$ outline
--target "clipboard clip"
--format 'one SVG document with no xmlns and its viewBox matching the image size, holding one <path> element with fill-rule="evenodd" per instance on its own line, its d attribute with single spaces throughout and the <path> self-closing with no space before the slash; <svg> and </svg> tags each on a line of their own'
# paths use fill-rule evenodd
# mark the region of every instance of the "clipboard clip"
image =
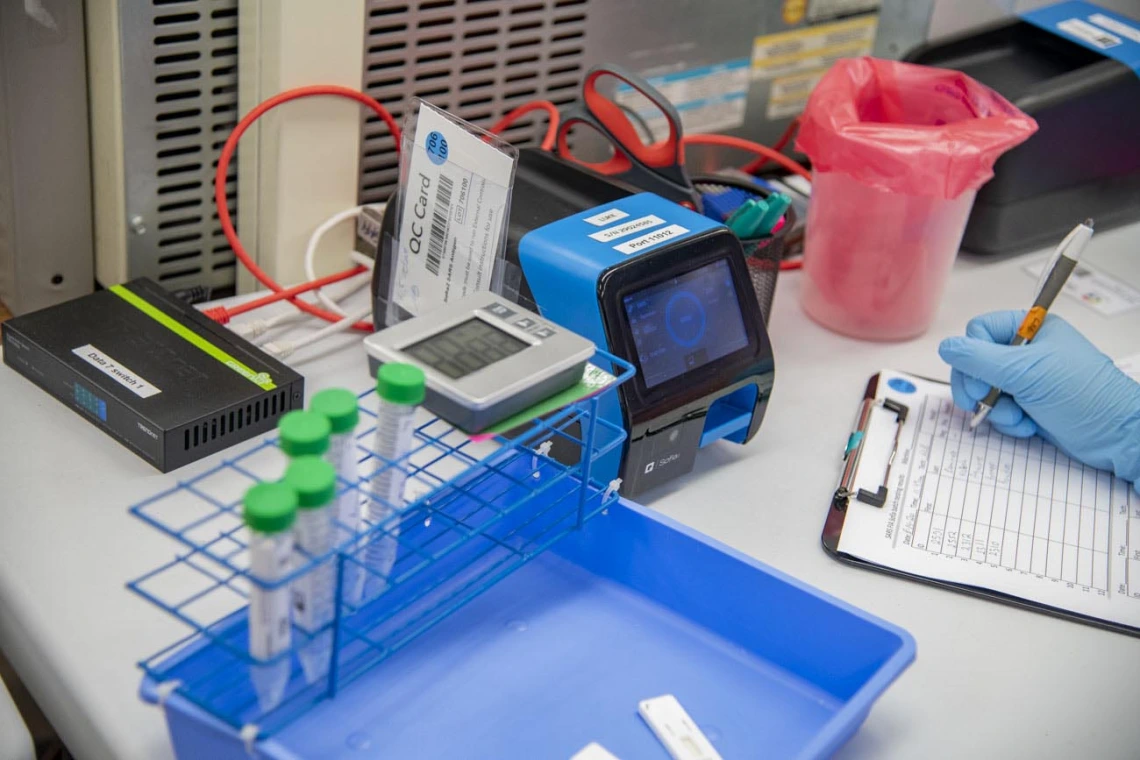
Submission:
<svg viewBox="0 0 1140 760">
<path fill-rule="evenodd" d="M 891 467 L 899 445 L 902 428 L 910 409 L 905 405 L 892 399 L 883 399 L 865 398 L 859 412 L 856 428 L 850 435 L 843 456 L 845 464 L 840 484 L 834 495 L 832 504 L 834 508 L 843 511 L 848 507 L 852 496 L 864 503 L 881 508 L 886 502 Z M 854 492 L 852 488 L 861 456 L 872 411 L 877 405 L 886 410 L 895 413 L 897 426 L 894 444 L 886 466 L 883 482 L 874 493 L 861 488 Z"/>
</svg>

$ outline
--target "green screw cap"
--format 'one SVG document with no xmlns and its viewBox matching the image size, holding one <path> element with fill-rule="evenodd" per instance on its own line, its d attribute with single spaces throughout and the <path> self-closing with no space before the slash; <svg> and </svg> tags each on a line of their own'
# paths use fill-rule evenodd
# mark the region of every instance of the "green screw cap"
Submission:
<svg viewBox="0 0 1140 760">
<path fill-rule="evenodd" d="M 417 405 L 423 402 L 425 395 L 425 374 L 420 368 L 413 365 L 401 363 L 386 363 L 381 366 L 377 374 L 377 392 L 381 399 L 397 404 L 408 405 Z"/>
<path fill-rule="evenodd" d="M 329 448 L 329 437 L 331 433 L 331 424 L 325 416 L 311 411 L 294 410 L 279 419 L 278 428 L 280 446 L 285 453 L 292 457 L 323 454 Z"/>
<path fill-rule="evenodd" d="M 283 483 L 295 493 L 298 507 L 302 509 L 321 508 L 331 502 L 335 495 L 337 483 L 335 470 L 332 465 L 320 456 L 302 456 L 293 460 L 287 467 Z"/>
<path fill-rule="evenodd" d="M 254 531 L 265 533 L 277 533 L 289 529 L 294 521 L 298 504 L 298 497 L 295 491 L 284 483 L 260 483 L 253 486 L 246 492 L 243 502 L 243 518 L 247 526 Z"/>
<path fill-rule="evenodd" d="M 356 395 L 346 389 L 338 388 L 330 388 L 319 392 L 312 397 L 310 404 L 310 411 L 323 415 L 327 418 L 331 426 L 331 431 L 335 434 L 353 431 L 359 422 L 359 414 Z"/>
</svg>

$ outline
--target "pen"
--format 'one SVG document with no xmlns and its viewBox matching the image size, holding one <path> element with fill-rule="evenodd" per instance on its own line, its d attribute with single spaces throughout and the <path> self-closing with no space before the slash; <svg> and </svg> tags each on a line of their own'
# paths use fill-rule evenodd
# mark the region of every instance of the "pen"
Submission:
<svg viewBox="0 0 1140 760">
<path fill-rule="evenodd" d="M 1068 280 L 1093 234 L 1093 219 L 1088 219 L 1078 225 L 1061 241 L 1045 269 L 1045 275 L 1035 300 L 1010 343 L 1014 347 L 1030 342 L 1035 336 L 1045 320 L 1049 308 Z M 984 421 L 1000 397 L 1001 389 L 992 386 L 988 393 L 977 405 L 969 426 L 972 431 Z"/>
</svg>

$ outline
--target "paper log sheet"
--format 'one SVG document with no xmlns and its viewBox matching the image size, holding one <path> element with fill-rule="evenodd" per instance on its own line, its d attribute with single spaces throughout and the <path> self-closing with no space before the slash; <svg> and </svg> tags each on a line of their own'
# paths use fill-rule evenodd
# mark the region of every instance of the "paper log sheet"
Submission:
<svg viewBox="0 0 1140 760">
<path fill-rule="evenodd" d="M 1140 628 L 1140 500 L 1130 483 L 1072 460 L 1039 437 L 1021 440 L 999 434 L 986 422 L 972 432 L 968 425 L 970 415 L 953 405 L 949 386 L 886 370 L 880 375 L 877 397 L 893 399 L 909 407 L 890 469 L 887 500 L 882 509 L 851 499 L 837 549 L 848 555 L 912 574 L 1001 592 L 1045 605 Z M 854 486 L 874 492 L 883 482 L 897 427 L 895 414 L 876 405 L 871 415 Z"/>
</svg>

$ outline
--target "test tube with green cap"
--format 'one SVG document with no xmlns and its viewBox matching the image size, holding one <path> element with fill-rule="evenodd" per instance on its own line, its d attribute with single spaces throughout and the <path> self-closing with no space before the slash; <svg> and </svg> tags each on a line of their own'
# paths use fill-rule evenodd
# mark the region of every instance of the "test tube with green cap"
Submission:
<svg viewBox="0 0 1140 760">
<path fill-rule="evenodd" d="M 290 604 L 288 586 L 266 588 L 254 581 L 251 585 L 248 620 L 250 656 L 256 661 L 251 667 L 251 678 L 261 709 L 268 712 L 280 703 L 289 681 L 291 662 L 287 656 L 268 664 L 263 663 L 288 651 L 291 643 Z M 243 498 L 243 519 L 250 532 L 249 547 L 250 574 L 256 582 L 271 583 L 279 580 L 289 572 L 293 547 L 292 527 L 296 518 L 298 498 L 293 489 L 282 483 L 260 483 L 250 488 Z"/>
<path fill-rule="evenodd" d="M 278 423 L 278 434 L 279 446 L 289 457 L 310 456 L 323 456 L 330 447 L 331 424 L 325 416 L 312 411 L 294 410 L 281 417 Z"/>
<path fill-rule="evenodd" d="M 298 509 L 294 530 L 296 542 L 307 560 L 318 559 L 331 552 L 333 545 L 333 526 L 331 517 L 337 489 L 336 472 L 322 456 L 308 455 L 295 458 L 287 467 L 283 482 L 296 493 Z M 299 649 L 299 657 L 306 680 L 310 685 L 327 675 L 330 661 L 332 632 L 326 628 L 333 618 L 335 587 L 335 565 L 332 557 L 328 557 L 295 580 L 292 585 L 293 616 L 295 624 L 311 638 Z"/>
<path fill-rule="evenodd" d="M 359 413 L 356 394 L 342 388 L 329 388 L 316 393 L 311 399 L 310 410 L 327 418 L 330 424 L 331 430 L 326 458 L 336 470 L 338 478 L 344 483 L 353 484 L 357 479 L 358 452 L 355 444 L 354 433 L 359 421 Z M 351 540 L 359 529 L 361 514 L 360 494 L 354 489 L 346 488 L 338 497 L 335 512 L 335 544 L 340 546 Z M 357 564 L 348 561 L 344 565 L 340 592 L 343 599 L 353 605 L 359 602 L 363 589 L 364 576 Z"/>
<path fill-rule="evenodd" d="M 370 482 L 369 518 L 373 525 L 383 522 L 395 511 L 403 508 L 403 492 L 406 475 L 403 466 L 395 463 L 409 452 L 413 436 L 415 409 L 425 398 L 425 375 L 418 366 L 400 363 L 386 363 L 381 366 L 377 374 L 377 389 L 379 405 L 373 452 L 378 456 L 377 469 Z M 369 571 L 367 588 L 369 596 L 386 590 L 388 578 L 396 561 L 398 524 L 387 527 L 387 533 L 371 541 L 365 553 L 365 563 Z"/>
</svg>

